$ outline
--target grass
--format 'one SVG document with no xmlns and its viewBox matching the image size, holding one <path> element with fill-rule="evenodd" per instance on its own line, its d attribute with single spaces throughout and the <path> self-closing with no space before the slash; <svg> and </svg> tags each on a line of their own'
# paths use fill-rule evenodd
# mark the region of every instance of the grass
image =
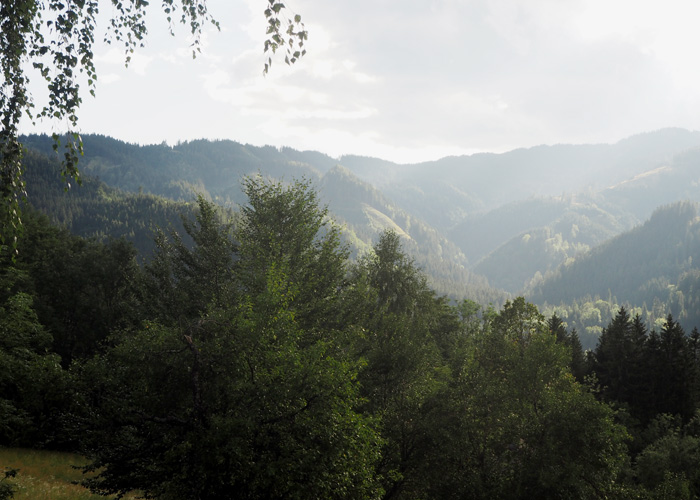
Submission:
<svg viewBox="0 0 700 500">
<path fill-rule="evenodd" d="M 86 460 L 79 455 L 68 453 L 17 448 L 0 448 L 0 476 L 4 477 L 5 468 L 19 469 L 17 475 L 9 481 L 15 486 L 15 493 L 11 500 L 91 500 L 104 499 L 105 497 L 93 494 L 82 486 L 76 483 L 83 478 L 82 472 L 72 467 L 86 464 Z M 135 496 L 128 496 L 125 498 L 138 498 Z"/>
</svg>

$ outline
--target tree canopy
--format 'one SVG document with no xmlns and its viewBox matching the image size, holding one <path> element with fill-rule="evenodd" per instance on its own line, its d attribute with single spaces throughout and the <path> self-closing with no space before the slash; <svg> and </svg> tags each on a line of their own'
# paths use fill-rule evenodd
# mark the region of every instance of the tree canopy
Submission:
<svg viewBox="0 0 700 500">
<path fill-rule="evenodd" d="M 546 316 L 520 296 L 495 309 L 467 301 L 457 304 L 436 294 L 415 262 L 402 251 L 408 237 L 386 230 L 367 253 L 352 262 L 335 226 L 308 181 L 274 182 L 257 175 L 242 182 L 249 201 L 236 213 L 224 210 L 201 196 L 183 216 L 181 225 L 159 232 L 154 258 L 139 267 L 133 249 L 125 240 L 89 241 L 49 225 L 48 219 L 28 210 L 16 260 L 0 254 L 0 446 L 57 447 L 83 453 L 89 460 L 85 482 L 96 493 L 121 495 L 136 490 L 147 498 L 338 498 L 348 499 L 699 498 L 700 488 L 697 460 L 700 454 L 700 332 L 687 335 L 670 314 L 658 331 L 621 308 L 604 330 L 597 348 L 584 358 L 577 335 L 558 315 Z"/>
</svg>

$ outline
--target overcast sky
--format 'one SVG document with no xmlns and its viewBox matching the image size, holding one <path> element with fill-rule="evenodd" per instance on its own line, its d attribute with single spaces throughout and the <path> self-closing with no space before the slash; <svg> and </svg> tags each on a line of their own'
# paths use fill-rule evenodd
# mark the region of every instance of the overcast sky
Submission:
<svg viewBox="0 0 700 500">
<path fill-rule="evenodd" d="M 334 156 L 358 154 L 407 163 L 481 151 L 500 152 L 539 144 L 613 142 L 628 136 L 671 126 L 700 130 L 700 67 L 698 63 L 700 2 L 685 0 L 648 1 L 644 0 L 291 0 L 284 3 L 303 18 L 309 33 L 308 54 L 290 68 L 278 57 L 267 77 L 262 77 L 266 0 L 208 0 L 209 10 L 222 25 L 222 31 L 206 30 L 202 55 L 193 61 L 185 30 L 170 38 L 165 20 L 155 9 L 150 15 L 148 44 L 125 70 L 122 50 L 100 44 L 95 52 L 99 78 L 95 99 L 86 94 L 79 116 L 82 133 L 99 133 L 142 144 L 223 138 L 260 146 L 269 145 L 315 150 Z M 42 131 L 50 132 L 53 125 L 44 123 Z"/>
</svg>

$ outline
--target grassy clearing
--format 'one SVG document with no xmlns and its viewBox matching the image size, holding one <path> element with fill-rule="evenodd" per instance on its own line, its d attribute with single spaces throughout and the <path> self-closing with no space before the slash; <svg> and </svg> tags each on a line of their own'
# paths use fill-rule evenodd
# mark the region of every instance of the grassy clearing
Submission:
<svg viewBox="0 0 700 500">
<path fill-rule="evenodd" d="M 10 481 L 17 487 L 12 500 L 91 500 L 104 499 L 105 497 L 92 494 L 85 488 L 75 483 L 83 478 L 82 472 L 72 467 L 86 464 L 85 458 L 75 454 L 58 452 L 15 448 L 0 448 L 0 473 L 4 472 L 5 468 L 19 469 L 17 476 Z"/>
</svg>

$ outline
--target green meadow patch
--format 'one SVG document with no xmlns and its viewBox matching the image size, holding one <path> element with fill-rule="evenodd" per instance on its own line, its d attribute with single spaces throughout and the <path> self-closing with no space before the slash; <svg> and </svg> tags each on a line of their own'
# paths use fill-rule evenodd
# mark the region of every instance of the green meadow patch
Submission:
<svg viewBox="0 0 700 500">
<path fill-rule="evenodd" d="M 86 488 L 77 483 L 85 477 L 81 471 L 74 467 L 86 464 L 86 459 L 76 454 L 50 451 L 15 448 L 0 448 L 0 476 L 4 477 L 4 471 L 8 469 L 17 469 L 16 477 L 8 479 L 15 489 L 13 500 L 91 500 L 104 499 L 105 497 L 93 494 Z M 136 496 L 127 496 L 127 498 L 136 498 Z"/>
</svg>

